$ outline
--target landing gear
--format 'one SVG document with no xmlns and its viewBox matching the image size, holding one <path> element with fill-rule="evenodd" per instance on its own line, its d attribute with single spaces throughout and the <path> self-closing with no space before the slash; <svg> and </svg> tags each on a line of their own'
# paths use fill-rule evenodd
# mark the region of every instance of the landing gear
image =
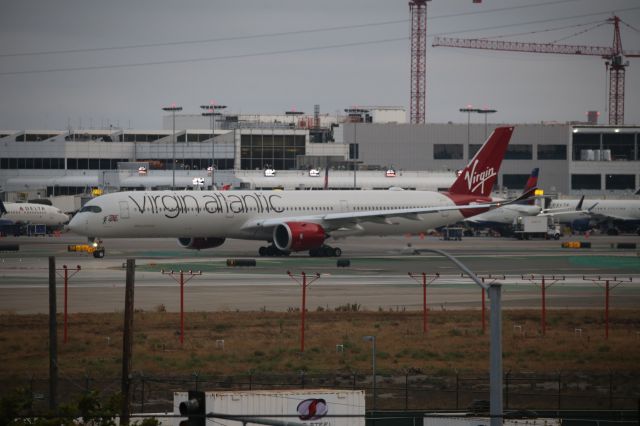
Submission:
<svg viewBox="0 0 640 426">
<path fill-rule="evenodd" d="M 94 258 L 101 259 L 105 257 L 105 249 L 100 239 L 93 237 L 89 237 L 89 241 L 94 249 L 92 254 Z"/>
<path fill-rule="evenodd" d="M 262 257 L 286 256 L 290 256 L 290 253 L 279 250 L 274 244 L 267 246 L 261 246 L 259 249 L 259 255 Z"/>
<path fill-rule="evenodd" d="M 320 246 L 322 247 L 311 249 L 308 254 L 312 257 L 340 257 L 342 253 L 341 249 L 337 247 L 331 247 L 327 245 Z"/>
</svg>

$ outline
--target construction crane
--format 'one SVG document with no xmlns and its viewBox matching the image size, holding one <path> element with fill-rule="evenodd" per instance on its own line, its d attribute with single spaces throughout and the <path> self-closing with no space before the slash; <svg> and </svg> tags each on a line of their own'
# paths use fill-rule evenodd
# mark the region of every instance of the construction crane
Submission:
<svg viewBox="0 0 640 426">
<path fill-rule="evenodd" d="M 411 73 L 410 96 L 410 122 L 413 124 L 422 124 L 425 122 L 426 74 L 426 45 L 427 3 L 429 0 L 411 0 L 409 4 L 411 16 Z"/>
<path fill-rule="evenodd" d="M 614 25 L 613 45 L 609 47 L 581 45 L 568 45 L 552 43 L 541 43 L 506 41 L 483 39 L 465 39 L 442 37 L 435 37 L 433 46 L 453 47 L 505 51 L 539 53 L 545 53 L 590 56 L 599 56 L 603 58 L 609 75 L 609 97 L 608 101 L 610 125 L 624 125 L 624 103 L 625 81 L 625 70 L 629 63 L 625 58 L 640 58 L 640 51 L 623 51 L 620 33 L 620 18 L 614 15 L 606 21 Z"/>
</svg>

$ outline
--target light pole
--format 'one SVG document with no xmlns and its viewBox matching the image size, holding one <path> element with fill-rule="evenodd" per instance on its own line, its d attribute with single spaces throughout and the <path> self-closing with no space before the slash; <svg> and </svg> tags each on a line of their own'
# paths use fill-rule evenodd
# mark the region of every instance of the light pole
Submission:
<svg viewBox="0 0 640 426">
<path fill-rule="evenodd" d="M 484 115 L 484 123 L 485 137 L 485 141 L 487 137 L 487 115 L 492 113 L 496 113 L 498 111 L 494 109 L 480 108 L 476 110 L 476 112 Z"/>
<path fill-rule="evenodd" d="M 376 335 L 369 335 L 367 336 L 363 336 L 363 341 L 372 341 L 372 358 L 373 390 L 373 400 L 372 409 L 375 410 L 376 408 L 377 391 L 376 382 Z"/>
<path fill-rule="evenodd" d="M 470 116 L 472 112 L 476 112 L 479 110 L 477 109 L 472 107 L 472 105 L 467 105 L 466 107 L 458 109 L 461 112 L 467 113 L 468 117 L 467 130 L 467 156 L 466 160 L 470 159 L 469 151 L 470 139 Z"/>
<path fill-rule="evenodd" d="M 465 265 L 456 258 L 444 251 L 437 249 L 426 248 L 419 251 L 423 251 L 436 253 L 445 257 L 452 261 L 457 267 L 465 273 L 479 286 L 485 291 L 487 291 L 490 299 L 490 390 L 490 426 L 500 426 L 503 422 L 503 401 L 502 368 L 502 329 L 501 306 L 501 284 L 497 283 L 486 284 L 474 273 Z"/>
<path fill-rule="evenodd" d="M 172 153 L 173 151 L 172 160 L 172 190 L 176 189 L 175 188 L 175 162 L 176 164 L 175 155 L 175 146 L 176 142 L 175 129 L 175 115 L 176 111 L 181 111 L 182 107 L 177 106 L 173 104 L 169 107 L 163 107 L 162 109 L 168 112 L 172 112 L 172 124 L 173 122 L 172 131 Z"/>
<path fill-rule="evenodd" d="M 201 105 L 201 109 L 206 110 L 202 114 L 202 116 L 211 116 L 211 144 L 212 154 L 211 176 L 212 190 L 215 190 L 215 150 L 215 117 L 223 114 L 214 110 L 219 109 L 221 110 L 226 108 L 226 105 L 216 105 L 213 101 L 208 105 Z"/>
</svg>

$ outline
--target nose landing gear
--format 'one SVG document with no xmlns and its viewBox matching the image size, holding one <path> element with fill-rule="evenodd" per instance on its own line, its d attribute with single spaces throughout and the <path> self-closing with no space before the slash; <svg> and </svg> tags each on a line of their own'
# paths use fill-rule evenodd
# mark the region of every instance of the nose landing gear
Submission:
<svg viewBox="0 0 640 426">
<path fill-rule="evenodd" d="M 103 245 L 101 240 L 97 238 L 91 237 L 89 240 L 93 249 L 93 257 L 96 258 L 100 259 L 105 257 L 105 249 Z"/>
</svg>

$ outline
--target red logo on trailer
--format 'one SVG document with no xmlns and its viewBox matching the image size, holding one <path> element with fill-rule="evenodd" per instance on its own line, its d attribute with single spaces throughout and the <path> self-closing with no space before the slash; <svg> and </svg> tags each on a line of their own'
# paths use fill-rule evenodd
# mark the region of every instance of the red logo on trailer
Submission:
<svg viewBox="0 0 640 426">
<path fill-rule="evenodd" d="M 301 420 L 316 420 L 321 418 L 325 416 L 328 412 L 328 407 L 324 399 L 313 398 L 304 400 L 298 404 L 297 409 L 298 415 Z"/>
</svg>

